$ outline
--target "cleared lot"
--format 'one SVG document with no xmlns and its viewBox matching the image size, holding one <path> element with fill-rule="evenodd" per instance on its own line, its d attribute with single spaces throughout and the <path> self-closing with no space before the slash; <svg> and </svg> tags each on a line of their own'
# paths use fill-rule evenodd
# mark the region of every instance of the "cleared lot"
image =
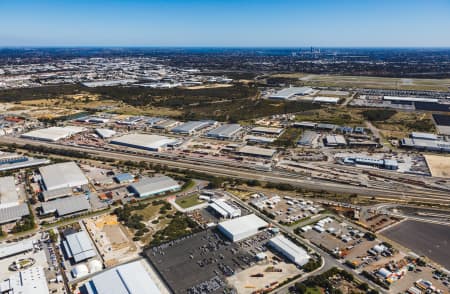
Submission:
<svg viewBox="0 0 450 294">
<path fill-rule="evenodd" d="M 428 166 L 431 172 L 432 176 L 437 177 L 441 177 L 450 178 L 450 157 L 448 156 L 432 155 L 424 155 L 425 158 Z"/>
</svg>

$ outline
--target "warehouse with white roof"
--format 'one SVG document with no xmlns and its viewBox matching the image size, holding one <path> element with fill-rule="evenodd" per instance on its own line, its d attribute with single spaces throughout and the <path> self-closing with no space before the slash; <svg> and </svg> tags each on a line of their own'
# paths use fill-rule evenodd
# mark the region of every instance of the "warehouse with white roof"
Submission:
<svg viewBox="0 0 450 294">
<path fill-rule="evenodd" d="M 111 144 L 119 145 L 127 147 L 142 149 L 150 151 L 159 151 L 163 148 L 171 144 L 174 144 L 179 141 L 175 138 L 169 138 L 164 136 L 143 134 L 129 134 L 113 139 L 111 142 Z"/>
<path fill-rule="evenodd" d="M 305 250 L 294 243 L 282 235 L 277 235 L 269 241 L 268 245 L 284 256 L 292 262 L 299 266 L 303 266 L 309 261 L 310 257 Z"/>
<path fill-rule="evenodd" d="M 241 216 L 241 209 L 238 208 L 229 204 L 223 200 L 221 199 L 215 199 L 210 203 L 209 208 L 213 210 L 223 218 L 233 218 Z"/>
<path fill-rule="evenodd" d="M 276 151 L 275 149 L 262 148 L 254 146 L 243 146 L 243 147 L 239 149 L 236 153 L 240 155 L 267 158 L 271 158 L 275 155 Z"/>
<path fill-rule="evenodd" d="M 205 120 L 201 121 L 189 121 L 182 124 L 172 129 L 171 132 L 179 134 L 190 135 L 194 134 L 199 131 L 208 127 L 216 125 L 217 123 L 216 121 L 208 120 Z"/>
<path fill-rule="evenodd" d="M 68 138 L 76 134 L 81 132 L 86 131 L 86 128 L 73 126 L 68 126 L 64 127 L 52 127 L 43 129 L 35 130 L 22 134 L 20 137 L 35 140 L 55 142 L 62 139 Z"/>
<path fill-rule="evenodd" d="M 80 231 L 66 236 L 62 243 L 66 254 L 68 259 L 73 259 L 74 262 L 77 263 L 93 257 L 97 255 L 93 244 L 91 240 L 86 231 Z"/>
<path fill-rule="evenodd" d="M 65 162 L 46 166 L 39 168 L 40 173 L 42 178 L 42 183 L 45 189 L 49 191 L 64 188 L 70 188 L 81 187 L 88 184 L 88 180 L 83 173 L 79 167 L 75 162 Z"/>
<path fill-rule="evenodd" d="M 29 268 L 15 272 L 7 279 L 1 282 L 0 283 L 0 291 L 1 293 L 34 294 L 46 294 L 50 293 L 47 282 L 47 279 L 43 267 L 39 266 L 33 266 Z"/>
<path fill-rule="evenodd" d="M 108 293 L 121 294 L 140 294 L 144 293 L 161 294 L 160 290 L 141 261 L 134 261 L 134 262 L 123 264 L 113 268 L 104 271 L 96 275 L 88 282 L 81 287 L 80 288 L 81 293 L 86 294 L 104 294 Z"/>
<path fill-rule="evenodd" d="M 225 235 L 229 239 L 234 242 L 236 242 L 250 237 L 256 234 L 261 230 L 267 227 L 269 224 L 254 214 L 248 215 L 236 218 L 219 223 L 218 227 L 219 231 Z"/>
<path fill-rule="evenodd" d="M 242 128 L 240 124 L 224 124 L 219 127 L 212 130 L 207 133 L 207 137 L 219 139 L 230 139 L 234 137 L 238 132 L 242 130 Z"/>
<path fill-rule="evenodd" d="M 10 176 L 6 177 L 1 177 L 0 180 L 0 209 L 2 208 L 6 208 L 19 205 L 19 197 L 16 188 L 14 177 Z"/>
<path fill-rule="evenodd" d="M 302 96 L 312 94 L 315 90 L 309 87 L 288 87 L 290 88 L 285 88 L 269 96 L 270 99 L 288 100 L 292 100 L 295 99 L 295 96 Z"/>
<path fill-rule="evenodd" d="M 141 179 L 136 183 L 129 186 L 129 190 L 134 193 L 140 198 L 145 197 L 153 196 L 163 194 L 167 192 L 173 192 L 180 191 L 181 187 L 178 182 L 167 176 L 158 176 L 150 178 L 146 177 Z"/>
<path fill-rule="evenodd" d="M 65 216 L 78 213 L 84 212 L 90 210 L 91 207 L 89 202 L 84 195 L 79 195 L 77 196 L 72 196 L 58 199 L 42 203 L 41 208 L 41 212 L 43 215 L 50 214 L 55 214 L 58 216 Z"/>
</svg>

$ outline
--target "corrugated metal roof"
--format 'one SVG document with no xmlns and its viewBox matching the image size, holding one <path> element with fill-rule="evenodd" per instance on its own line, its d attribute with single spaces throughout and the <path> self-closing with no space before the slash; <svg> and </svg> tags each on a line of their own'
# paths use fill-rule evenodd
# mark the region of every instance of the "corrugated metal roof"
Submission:
<svg viewBox="0 0 450 294">
<path fill-rule="evenodd" d="M 76 263 L 87 259 L 96 256 L 96 252 L 93 245 L 91 240 L 86 231 L 79 231 L 81 232 L 74 233 L 66 236 L 66 243 L 68 248 L 66 249 L 70 250 L 70 254 Z"/>
<path fill-rule="evenodd" d="M 139 194 L 140 197 L 143 197 L 156 194 L 163 193 L 167 191 L 181 189 L 180 185 L 173 179 L 167 176 L 160 176 L 156 177 L 148 178 L 143 178 L 138 182 L 130 186 L 132 190 Z"/>
<path fill-rule="evenodd" d="M 65 162 L 46 166 L 39 168 L 44 183 L 47 190 L 52 190 L 69 187 L 70 188 L 89 184 L 88 183 L 88 180 L 75 162 Z"/>
<path fill-rule="evenodd" d="M 42 203 L 42 209 L 44 214 L 56 212 L 60 216 L 66 215 L 90 209 L 91 207 L 88 201 L 85 196 L 81 195 L 79 196 L 74 196 L 63 198 L 58 199 L 48 202 Z"/>
<path fill-rule="evenodd" d="M 0 207 L 4 207 L 10 205 L 17 205 L 18 203 L 18 194 L 16 190 L 16 187 L 14 177 L 10 176 L 6 177 L 1 177 L 0 180 Z"/>
<path fill-rule="evenodd" d="M 304 249 L 298 246 L 290 240 L 285 237 L 281 235 L 277 235 L 269 241 L 269 245 L 271 245 L 289 258 L 293 262 L 301 266 L 307 263 L 310 257 Z"/>
<path fill-rule="evenodd" d="M 232 235 L 239 235 L 248 231 L 257 230 L 261 228 L 267 227 L 268 223 L 263 220 L 254 214 L 250 214 L 248 215 L 229 220 L 220 223 L 219 226 L 228 232 Z"/>
<path fill-rule="evenodd" d="M 236 133 L 242 129 L 241 125 L 237 124 L 225 124 L 215 129 L 208 132 L 206 136 L 212 137 L 225 138 L 229 138 L 236 134 Z"/>
<path fill-rule="evenodd" d="M 0 209 L 0 224 L 7 223 L 9 222 L 18 220 L 22 218 L 22 217 L 30 214 L 27 204 L 24 203 L 19 205 Z"/>
</svg>

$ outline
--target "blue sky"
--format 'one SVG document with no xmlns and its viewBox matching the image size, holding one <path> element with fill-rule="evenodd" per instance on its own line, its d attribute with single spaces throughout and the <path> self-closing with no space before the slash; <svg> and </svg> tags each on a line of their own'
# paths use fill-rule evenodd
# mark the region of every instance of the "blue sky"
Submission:
<svg viewBox="0 0 450 294">
<path fill-rule="evenodd" d="M 147 0 L 71 0 L 0 0 L 0 46 L 228 46 L 257 47 L 261 46 L 294 47 L 306 46 L 329 47 L 450 47 L 450 0 L 240 0 Z"/>
</svg>

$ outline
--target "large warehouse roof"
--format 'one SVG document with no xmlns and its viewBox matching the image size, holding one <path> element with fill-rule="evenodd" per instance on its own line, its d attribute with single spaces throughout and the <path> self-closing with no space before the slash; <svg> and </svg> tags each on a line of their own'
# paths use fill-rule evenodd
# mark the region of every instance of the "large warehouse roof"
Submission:
<svg viewBox="0 0 450 294">
<path fill-rule="evenodd" d="M 52 190 L 69 187 L 70 188 L 82 186 L 88 184 L 88 180 L 75 162 L 65 162 L 42 167 L 39 168 L 46 190 Z"/>
<path fill-rule="evenodd" d="M 163 136 L 156 135 L 138 134 L 128 134 L 110 141 L 113 144 L 125 146 L 142 149 L 153 151 L 159 151 L 159 149 L 178 140 L 174 138 L 170 138 Z"/>
<path fill-rule="evenodd" d="M 238 150 L 238 154 L 239 153 L 243 155 L 257 156 L 260 157 L 273 157 L 273 156 L 276 152 L 276 150 L 263 148 L 252 146 L 244 146 Z"/>
<path fill-rule="evenodd" d="M 172 129 L 171 131 L 175 133 L 188 134 L 189 134 L 193 133 L 202 129 L 213 125 L 216 124 L 216 121 L 206 120 L 202 121 L 189 121 L 182 124 Z"/>
<path fill-rule="evenodd" d="M 82 127 L 70 126 L 64 127 L 53 127 L 42 129 L 36 130 L 26 133 L 22 134 L 21 137 L 26 138 L 37 140 L 50 141 L 57 141 L 61 139 L 67 138 L 75 134 L 85 131 L 86 129 Z"/>
<path fill-rule="evenodd" d="M 25 293 L 42 294 L 46 294 L 50 293 L 47 282 L 46 276 L 43 267 L 39 266 L 32 266 L 32 267 L 15 272 L 7 279 L 0 283 L 1 293 Z"/>
<path fill-rule="evenodd" d="M 160 294 L 161 292 L 142 263 L 142 261 L 135 261 L 135 262 L 124 264 L 100 273 L 92 278 L 92 280 L 85 284 L 82 288 L 84 288 L 88 294 L 101 294 L 105 293 L 124 294 L 138 294 L 145 293 Z"/>
<path fill-rule="evenodd" d="M 85 196 L 81 195 L 79 196 L 72 196 L 58 199 L 42 203 L 42 206 L 41 206 L 43 214 L 56 213 L 60 216 L 62 216 L 79 212 L 91 209 L 91 207 L 88 201 Z"/>
<path fill-rule="evenodd" d="M 225 124 L 208 132 L 207 135 L 209 137 L 219 138 L 223 138 L 227 139 L 232 137 L 233 136 L 243 128 L 238 124 Z"/>
<path fill-rule="evenodd" d="M 434 98 L 418 97 L 407 97 L 389 96 L 384 96 L 383 98 L 384 100 L 393 101 L 401 101 L 420 102 L 435 102 L 435 103 L 439 102 L 439 99 Z"/>
<path fill-rule="evenodd" d="M 254 214 L 244 216 L 225 221 L 219 224 L 218 227 L 224 234 L 234 242 L 250 237 L 255 234 L 261 229 L 267 227 L 268 223 L 263 220 Z"/>
<path fill-rule="evenodd" d="M 283 132 L 283 128 L 267 127 L 254 127 L 251 131 L 251 132 L 256 133 L 261 133 L 274 135 L 278 135 L 282 133 Z"/>
<path fill-rule="evenodd" d="M 74 262 L 77 263 L 92 257 L 96 256 L 96 252 L 93 244 L 91 240 L 86 231 L 79 231 L 81 232 L 74 233 L 66 236 L 66 240 L 63 243 L 67 254 L 69 258 L 73 258 Z"/>
<path fill-rule="evenodd" d="M 26 239 L 28 240 L 23 240 L 19 242 L 15 243 L 5 246 L 1 246 L 0 249 L 0 259 L 16 255 L 27 251 L 31 251 L 34 247 L 33 245 L 33 241 L 30 239 Z"/>
<path fill-rule="evenodd" d="M 144 197 L 163 193 L 169 191 L 173 191 L 177 190 L 181 188 L 177 182 L 171 178 L 167 176 L 159 176 L 157 177 L 147 178 L 143 178 L 138 182 L 130 186 L 130 189 L 139 195 L 139 197 Z"/>
<path fill-rule="evenodd" d="M 291 99 L 293 96 L 298 95 L 305 95 L 309 94 L 313 92 L 313 89 L 308 87 L 291 87 L 289 88 L 285 88 L 269 96 L 271 97 L 268 98 L 275 99 Z"/>
<path fill-rule="evenodd" d="M 6 177 L 1 177 L 0 180 L 0 208 L 15 206 L 19 204 L 18 199 L 18 194 L 16 190 L 15 182 L 14 177 L 10 176 Z"/>
<path fill-rule="evenodd" d="M 300 266 L 304 265 L 309 261 L 310 257 L 304 249 L 298 246 L 290 240 L 285 237 L 281 235 L 278 235 L 270 240 L 269 243 L 274 249 L 278 251 L 285 256 L 291 261 L 295 263 Z"/>
<path fill-rule="evenodd" d="M 29 215 L 29 212 L 28 205 L 25 203 L 14 206 L 4 208 L 0 208 L 0 224 L 8 223 L 14 221 L 21 219 L 24 216 Z"/>
</svg>

